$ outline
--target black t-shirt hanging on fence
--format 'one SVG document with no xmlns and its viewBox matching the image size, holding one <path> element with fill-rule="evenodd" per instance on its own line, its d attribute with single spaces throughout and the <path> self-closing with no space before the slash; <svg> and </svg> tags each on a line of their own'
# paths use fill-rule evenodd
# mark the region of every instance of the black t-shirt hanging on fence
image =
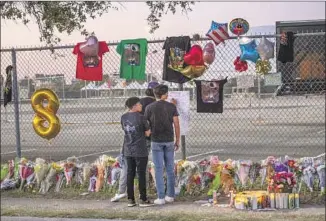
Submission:
<svg viewBox="0 0 326 221">
<path fill-rule="evenodd" d="M 280 41 L 280 46 L 277 58 L 277 60 L 283 63 L 292 62 L 294 61 L 294 39 L 295 41 L 294 33 L 292 32 L 284 32 L 281 34 Z"/>
<path fill-rule="evenodd" d="M 224 85 L 227 81 L 227 77 L 223 80 L 203 81 L 195 80 L 197 91 L 197 112 L 200 113 L 223 113 L 223 89 Z"/>
<path fill-rule="evenodd" d="M 186 77 L 181 73 L 177 70 L 182 70 L 185 66 L 183 58 L 185 54 L 186 53 L 190 50 L 191 46 L 191 40 L 189 36 L 181 36 L 179 37 L 167 37 L 163 47 L 165 50 L 164 64 L 163 71 L 163 78 L 161 78 L 165 81 L 177 83 L 184 83 L 190 80 L 190 79 Z"/>
</svg>

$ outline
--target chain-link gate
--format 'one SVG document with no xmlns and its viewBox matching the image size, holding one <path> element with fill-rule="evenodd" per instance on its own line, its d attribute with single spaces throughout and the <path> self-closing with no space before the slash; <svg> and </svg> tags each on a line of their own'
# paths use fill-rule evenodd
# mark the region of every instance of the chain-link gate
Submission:
<svg viewBox="0 0 326 221">
<path fill-rule="evenodd" d="M 214 62 L 200 79 L 207 80 L 228 77 L 228 82 L 224 87 L 224 114 L 205 114 L 196 112 L 196 89 L 193 83 L 183 84 L 183 90 L 190 90 L 190 131 L 185 137 L 187 157 L 191 159 L 201 158 L 207 155 L 217 155 L 222 158 L 259 160 L 271 155 L 314 156 L 324 152 L 325 144 L 325 33 L 297 34 L 294 44 L 294 62 L 283 64 L 274 59 L 270 60 L 273 69 L 265 76 L 256 76 L 254 63 L 249 62 L 247 72 L 237 73 L 234 69 L 233 61 L 240 53 L 238 38 L 232 38 L 216 47 L 216 58 Z M 97 156 L 103 153 L 114 156 L 118 154 L 122 144 L 123 132 L 119 123 L 120 117 L 124 111 L 124 101 L 130 95 L 143 96 L 145 88 L 141 87 L 144 82 L 128 82 L 126 87 L 120 86 L 119 73 L 120 57 L 115 50 L 117 43 L 109 43 L 110 51 L 103 56 L 103 71 L 104 79 L 101 83 L 75 80 L 76 56 L 72 54 L 73 45 L 56 47 L 53 54 L 48 48 L 24 48 L 14 49 L 18 82 L 19 100 L 18 110 L 19 114 L 20 142 L 22 155 L 31 158 L 39 157 L 57 160 L 64 159 L 69 156 Z M 61 133 L 49 143 L 33 131 L 32 122 L 34 113 L 30 103 L 30 98 L 34 91 L 41 87 L 46 87 L 54 90 L 60 98 L 60 107 L 58 113 L 62 123 Z M 1 159 L 15 157 L 17 144 L 16 137 L 14 101 L 4 108 L 1 104 Z M 146 65 L 147 80 L 161 80 L 164 54 L 163 45 L 164 40 L 149 41 Z M 13 63 L 11 49 L 1 49 L 1 72 L 4 76 L 5 67 Z M 275 35 L 263 35 L 274 43 L 280 37 Z M 111 88 L 98 89 L 107 81 L 111 81 Z M 208 39 L 191 42 L 203 46 L 209 41 Z M 171 90 L 178 90 L 178 85 L 168 83 Z M 247 36 L 258 40 L 263 36 Z M 128 87 L 131 84 L 140 86 Z M 278 50 L 275 46 L 275 56 Z M 178 152 L 177 157 L 182 157 Z"/>
</svg>

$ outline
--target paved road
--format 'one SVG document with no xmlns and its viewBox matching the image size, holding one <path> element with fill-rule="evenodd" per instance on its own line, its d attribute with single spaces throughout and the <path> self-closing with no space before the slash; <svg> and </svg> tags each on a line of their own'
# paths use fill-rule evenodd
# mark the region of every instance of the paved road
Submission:
<svg viewBox="0 0 326 221">
<path fill-rule="evenodd" d="M 198 114 L 195 110 L 196 105 L 193 101 L 190 113 L 190 131 L 186 138 L 186 151 L 190 159 L 196 159 L 215 154 L 222 158 L 259 160 L 271 155 L 314 156 L 324 152 L 325 142 L 325 98 L 321 96 L 314 97 L 282 97 L 262 99 L 260 103 L 255 98 L 231 98 L 225 99 L 225 109 L 223 114 Z M 31 125 L 33 113 L 29 104 L 21 104 L 21 142 L 23 155 L 30 158 L 39 157 L 57 160 L 64 159 L 71 155 L 81 156 L 88 160 L 93 160 L 99 155 L 103 153 L 114 156 L 118 155 L 122 142 L 122 132 L 120 124 L 105 124 L 105 122 L 118 122 L 123 110 L 122 99 L 85 99 L 78 101 L 70 101 L 62 104 L 59 112 L 63 125 L 61 132 L 50 144 L 45 140 L 36 135 Z M 1 111 L 1 160 L 9 159 L 15 156 L 15 127 L 13 121 L 13 107 L 8 107 L 6 116 L 3 107 Z M 176 156 L 180 158 L 182 153 L 178 152 Z M 4 120 L 8 120 L 7 124 Z"/>
<path fill-rule="evenodd" d="M 90 219 L 72 218 L 46 218 L 28 217 L 7 217 L 1 216 L 1 221 L 138 221 L 136 220 L 130 220 L 112 219 Z"/>
</svg>

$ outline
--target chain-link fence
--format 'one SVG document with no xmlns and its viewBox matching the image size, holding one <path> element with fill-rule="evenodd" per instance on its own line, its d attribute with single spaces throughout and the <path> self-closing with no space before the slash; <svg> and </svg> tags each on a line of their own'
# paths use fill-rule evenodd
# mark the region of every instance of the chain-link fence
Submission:
<svg viewBox="0 0 326 221">
<path fill-rule="evenodd" d="M 186 156 L 191 159 L 199 158 L 215 154 L 221 158 L 246 159 L 258 160 L 270 155 L 313 156 L 325 152 L 325 33 L 297 34 L 294 44 L 294 62 L 282 64 L 275 58 L 270 60 L 273 69 L 266 76 L 256 76 L 254 63 L 248 62 L 248 71 L 240 73 L 235 72 L 233 62 L 240 53 L 238 38 L 232 38 L 216 47 L 216 58 L 214 62 L 200 79 L 219 79 L 228 76 L 228 82 L 224 87 L 224 112 L 220 114 L 196 113 L 196 89 L 193 83 L 183 84 L 183 90 L 190 90 L 190 132 L 185 136 Z M 119 153 L 123 140 L 123 132 L 119 123 L 120 117 L 124 111 L 124 100 L 131 95 L 143 96 L 145 88 L 141 86 L 144 82 L 127 81 L 127 85 L 122 85 L 119 76 L 120 57 L 115 50 L 117 43 L 109 43 L 110 52 L 103 55 L 103 82 L 80 81 L 75 79 L 76 56 L 72 54 L 72 46 L 56 47 L 53 54 L 48 48 L 1 49 L 1 70 L 3 75 L 6 66 L 16 62 L 18 95 L 17 109 L 14 101 L 4 108 L 1 104 L 1 158 L 13 158 L 16 154 L 16 148 L 20 146 L 22 155 L 31 158 L 40 157 L 58 160 L 74 155 L 79 157 L 92 156 L 96 157 L 103 153 L 115 156 Z M 62 129 L 58 136 L 49 143 L 34 132 L 32 125 L 34 113 L 30 103 L 30 97 L 39 86 L 54 89 L 60 99 L 60 107 L 58 113 L 62 123 Z M 164 55 L 163 44 L 164 40 L 149 41 L 146 65 L 147 82 L 154 79 L 161 81 Z M 278 53 L 279 35 L 264 35 L 271 41 L 276 42 L 275 55 Z M 209 40 L 203 39 L 192 43 L 204 46 Z M 172 90 L 178 90 L 179 85 L 168 83 Z M 262 36 L 247 36 L 259 41 Z M 109 81 L 111 87 L 101 87 Z M 19 125 L 15 123 L 19 116 Z M 181 158 L 181 153 L 177 153 L 177 157 Z"/>
</svg>

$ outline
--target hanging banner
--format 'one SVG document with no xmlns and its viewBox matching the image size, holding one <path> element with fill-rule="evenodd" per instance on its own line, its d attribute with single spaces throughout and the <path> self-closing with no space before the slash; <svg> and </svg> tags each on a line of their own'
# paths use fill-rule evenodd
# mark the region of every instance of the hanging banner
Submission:
<svg viewBox="0 0 326 221">
<path fill-rule="evenodd" d="M 241 75 L 237 76 L 237 88 L 249 88 L 254 87 L 254 82 L 255 76 L 253 75 Z"/>
<path fill-rule="evenodd" d="M 171 102 L 171 99 L 174 98 L 177 102 L 176 106 L 179 114 L 180 130 L 181 135 L 187 135 L 187 134 L 189 130 L 190 110 L 190 96 L 189 91 L 169 91 L 168 94 L 168 101 Z"/>
<path fill-rule="evenodd" d="M 281 73 L 279 72 L 277 73 L 269 73 L 265 75 L 264 74 L 265 81 L 265 85 L 276 86 L 281 85 L 282 83 Z"/>
</svg>

